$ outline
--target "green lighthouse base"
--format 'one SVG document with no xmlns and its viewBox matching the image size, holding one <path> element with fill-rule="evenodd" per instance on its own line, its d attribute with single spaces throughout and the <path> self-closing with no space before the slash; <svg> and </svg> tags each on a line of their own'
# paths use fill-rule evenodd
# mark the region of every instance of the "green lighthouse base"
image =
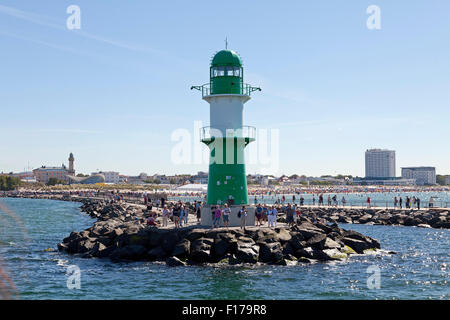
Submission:
<svg viewBox="0 0 450 320">
<path fill-rule="evenodd" d="M 201 225 L 204 226 L 212 227 L 213 223 L 213 215 L 211 210 L 214 205 L 204 205 L 201 210 Z M 230 206 L 231 212 L 229 216 L 229 227 L 241 227 L 241 218 L 238 217 L 238 213 L 242 206 L 235 205 L 237 206 Z M 256 219 L 255 216 L 255 212 L 256 208 L 253 206 L 246 206 L 246 210 L 249 212 L 246 218 L 246 222 L 245 226 L 255 226 Z M 220 220 L 219 227 L 224 227 L 224 223 L 222 217 Z M 223 210 L 223 205 L 219 207 Z"/>
</svg>

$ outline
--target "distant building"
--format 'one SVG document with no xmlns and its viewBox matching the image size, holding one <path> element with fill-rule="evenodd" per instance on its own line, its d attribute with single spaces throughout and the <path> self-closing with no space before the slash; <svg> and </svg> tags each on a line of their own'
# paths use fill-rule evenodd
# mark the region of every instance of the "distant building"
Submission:
<svg viewBox="0 0 450 320">
<path fill-rule="evenodd" d="M 119 172 L 109 171 L 101 171 L 97 173 L 92 173 L 92 175 L 97 174 L 102 174 L 105 178 L 105 183 L 119 184 L 120 182 L 120 176 Z"/>
<path fill-rule="evenodd" d="M 208 174 L 207 172 L 199 171 L 197 174 L 197 175 L 192 176 L 191 179 L 194 184 L 208 184 Z"/>
<path fill-rule="evenodd" d="M 74 159 L 75 161 L 73 154 L 74 153 L 70 153 L 69 157 L 68 161 L 69 159 L 69 167 L 68 174 L 73 176 L 75 175 L 74 164 Z"/>
<path fill-rule="evenodd" d="M 128 177 L 124 175 L 119 175 L 119 183 L 123 183 L 124 184 L 128 183 Z"/>
<path fill-rule="evenodd" d="M 69 182 L 68 176 L 71 175 L 72 177 L 75 173 L 74 166 L 74 157 L 72 153 L 70 153 L 69 158 L 69 170 L 63 163 L 61 167 L 51 167 L 43 166 L 39 168 L 33 170 L 33 174 L 36 180 L 37 181 L 43 183 L 47 183 L 51 177 L 65 182 Z"/>
<path fill-rule="evenodd" d="M 446 185 L 450 185 L 450 176 L 446 176 L 445 179 L 445 183 Z"/>
<path fill-rule="evenodd" d="M 392 177 L 393 178 L 354 178 L 353 180 L 353 184 L 356 185 L 377 185 L 396 186 L 400 186 L 415 185 L 416 183 L 416 179 L 408 179 Z"/>
<path fill-rule="evenodd" d="M 62 181 L 67 182 L 68 182 L 68 171 L 64 164 L 60 167 L 49 167 L 43 166 L 39 168 L 33 170 L 33 173 L 37 181 L 42 183 L 46 183 L 48 182 L 50 178 L 55 178 Z"/>
<path fill-rule="evenodd" d="M 68 178 L 69 185 L 70 184 L 89 184 L 104 183 L 105 181 L 105 176 L 102 174 L 98 173 L 94 173 L 90 176 L 86 177 L 77 177 L 69 175 Z"/>
<path fill-rule="evenodd" d="M 140 185 L 145 184 L 145 180 L 146 182 L 148 179 L 148 175 L 145 173 L 140 173 L 140 175 L 136 176 L 128 176 L 127 178 L 129 184 Z"/>
<path fill-rule="evenodd" d="M 415 179 L 417 185 L 435 185 L 436 183 L 436 171 L 435 167 L 406 167 L 402 168 L 402 178 L 407 179 Z"/>
<path fill-rule="evenodd" d="M 391 150 L 381 149 L 371 149 L 365 151 L 365 174 L 366 178 L 390 178 L 395 177 L 396 173 L 395 151 Z"/>
</svg>

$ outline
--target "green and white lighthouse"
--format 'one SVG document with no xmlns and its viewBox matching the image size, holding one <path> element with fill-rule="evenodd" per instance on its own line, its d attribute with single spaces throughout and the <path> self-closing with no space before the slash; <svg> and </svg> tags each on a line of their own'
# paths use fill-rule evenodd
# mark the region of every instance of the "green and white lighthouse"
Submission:
<svg viewBox="0 0 450 320">
<path fill-rule="evenodd" d="M 210 126 L 202 128 L 200 133 L 201 141 L 210 147 L 210 157 L 207 202 L 208 205 L 222 205 L 226 203 L 237 206 L 248 204 L 247 183 L 245 170 L 244 151 L 245 147 L 256 138 L 256 128 L 243 125 L 243 114 L 244 104 L 250 100 L 252 92 L 260 89 L 244 83 L 244 71 L 241 58 L 237 53 L 231 50 L 221 50 L 215 54 L 211 62 L 209 83 L 201 86 L 194 86 L 190 89 L 201 90 L 203 99 L 210 104 Z"/>
</svg>

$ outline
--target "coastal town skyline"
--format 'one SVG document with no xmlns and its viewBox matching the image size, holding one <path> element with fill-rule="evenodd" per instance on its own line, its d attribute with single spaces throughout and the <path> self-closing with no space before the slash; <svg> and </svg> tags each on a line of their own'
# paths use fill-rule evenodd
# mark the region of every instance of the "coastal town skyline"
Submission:
<svg viewBox="0 0 450 320">
<path fill-rule="evenodd" d="M 86 1 L 77 1 L 82 13 L 81 30 L 66 30 L 68 1 L 29 3 L 3 1 L 0 7 L 0 36 L 6 48 L 2 53 L 8 78 L 0 80 L 2 91 L 2 118 L 7 119 L 0 128 L 0 135 L 13 138 L 0 140 L 0 171 L 16 172 L 45 165 L 60 165 L 70 151 L 77 152 L 77 166 L 86 173 L 102 170 L 136 175 L 141 172 L 175 174 L 207 171 L 208 164 L 172 164 L 173 132 L 182 127 L 195 137 L 194 122 L 201 121 L 208 126 L 207 104 L 188 88 L 208 77 L 209 60 L 214 53 L 224 47 L 226 37 L 229 47 L 244 56 L 245 82 L 259 84 L 263 91 L 248 102 L 244 116 L 247 125 L 256 125 L 257 129 L 279 130 L 279 171 L 273 175 L 303 174 L 310 176 L 345 174 L 364 177 L 363 149 L 378 147 L 397 150 L 397 162 L 409 166 L 434 166 L 440 174 L 450 174 L 450 152 L 443 143 L 448 135 L 449 102 L 448 77 L 450 65 L 446 55 L 450 45 L 440 39 L 447 38 L 450 25 L 445 13 L 450 5 L 445 2 L 431 8 L 422 2 L 405 4 L 380 1 L 382 24 L 380 30 L 369 30 L 366 26 L 368 1 L 320 4 L 287 2 L 279 7 L 264 1 L 257 6 L 243 3 L 241 10 L 233 11 L 233 25 L 226 24 L 227 18 L 202 14 L 202 3 L 173 5 L 139 2 L 140 11 L 115 1 L 109 7 Z M 248 164 L 248 174 L 261 173 L 261 165 Z M 160 12 L 172 12 L 170 19 L 162 18 Z M 210 10 L 221 10 L 221 4 L 213 3 Z M 249 37 L 244 29 L 259 30 Z M 191 138 L 193 149 L 202 143 Z M 202 37 L 196 37 L 197 30 L 204 30 Z M 108 16 L 112 22 L 105 24 L 103 16 Z"/>
</svg>

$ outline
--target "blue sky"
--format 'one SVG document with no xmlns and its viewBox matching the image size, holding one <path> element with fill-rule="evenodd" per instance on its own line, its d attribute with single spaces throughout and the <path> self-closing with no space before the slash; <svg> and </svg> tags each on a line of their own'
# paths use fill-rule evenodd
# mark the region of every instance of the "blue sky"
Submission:
<svg viewBox="0 0 450 320">
<path fill-rule="evenodd" d="M 364 150 L 375 147 L 397 150 L 397 174 L 402 166 L 435 165 L 439 174 L 450 174 L 450 34 L 450 1 L 383 1 L 379 0 L 281 1 L 119 1 L 111 0 L 33 1 L 1 1 L 0 6 L 0 171 L 22 171 L 26 166 L 61 165 L 73 151 L 77 171 L 88 173 L 97 170 L 115 170 L 125 174 L 152 173 L 194 173 L 199 170 L 207 170 L 207 164 L 175 165 L 171 160 L 171 151 L 176 143 L 170 140 L 173 130 L 184 127 L 193 134 L 194 120 L 208 125 L 209 107 L 190 86 L 208 82 L 209 62 L 215 52 L 224 48 L 224 38 L 228 38 L 229 48 L 238 51 L 244 60 L 245 82 L 262 87 L 245 106 L 244 123 L 258 128 L 279 130 L 279 171 L 274 173 L 317 175 L 341 173 L 364 176 Z M 81 8 L 81 30 L 68 30 L 66 8 L 73 3 Z M 373 4 L 381 8 L 381 30 L 368 30 L 366 8 Z M 247 167 L 249 173 L 261 172 L 261 165 Z"/>
</svg>

